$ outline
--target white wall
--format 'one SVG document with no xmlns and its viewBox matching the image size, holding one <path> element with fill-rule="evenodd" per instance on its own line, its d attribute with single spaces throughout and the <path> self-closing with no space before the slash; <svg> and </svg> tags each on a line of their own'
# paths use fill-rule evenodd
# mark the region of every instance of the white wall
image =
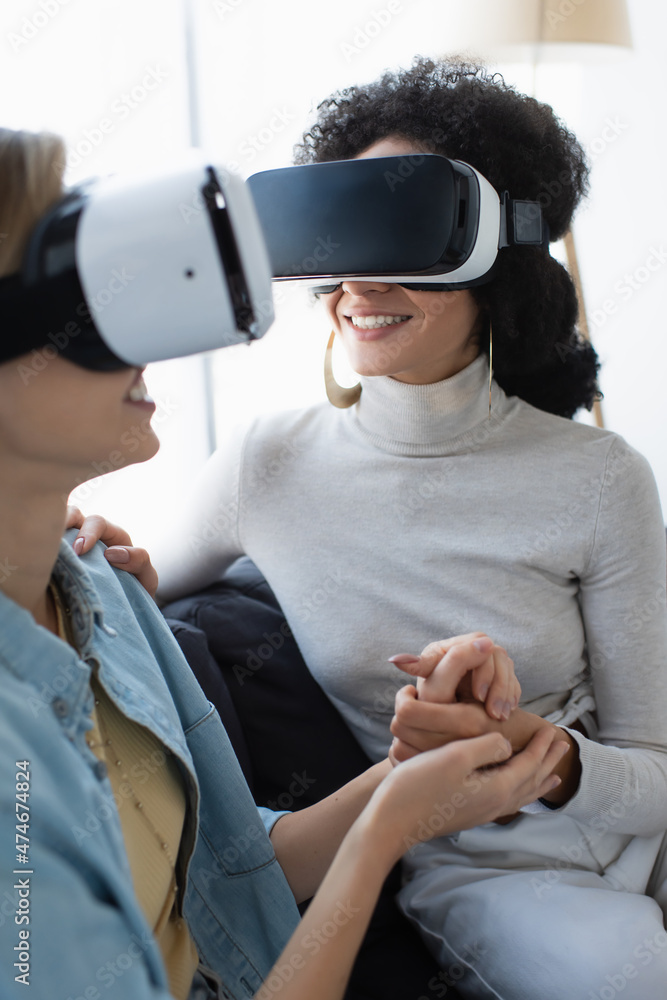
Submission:
<svg viewBox="0 0 667 1000">
<path fill-rule="evenodd" d="M 663 70 L 667 9 L 653 0 L 629 0 L 635 52 L 616 65 L 594 68 L 546 67 L 537 74 L 538 96 L 551 101 L 594 155 L 591 197 L 576 221 L 576 236 L 594 341 L 604 361 L 602 380 L 605 422 L 647 455 L 653 465 L 667 512 L 666 393 L 661 389 L 667 367 L 663 313 L 666 267 L 643 271 L 648 257 L 654 267 L 667 243 L 667 203 L 663 191 L 667 141 L 664 126 L 665 86 Z M 446 0 L 214 0 L 194 0 L 202 141 L 243 174 L 291 162 L 292 148 L 318 102 L 333 89 L 373 79 L 385 68 L 409 64 L 414 54 L 438 54 L 447 51 Z M 50 128 L 65 134 L 72 149 L 83 148 L 103 117 L 113 128 L 70 169 L 70 180 L 169 154 L 188 143 L 184 24 L 181 0 L 5 0 L 0 9 L 0 122 L 13 127 Z M 206 419 L 202 409 L 202 367 L 197 358 L 151 366 L 147 382 L 160 401 L 162 453 L 144 466 L 115 473 L 88 490 L 82 505 L 111 515 L 149 546 L 164 530 L 206 454 Z M 321 365 L 328 328 L 302 292 L 281 287 L 276 324 L 260 344 L 221 351 L 213 357 L 218 427 L 244 412 L 305 404 L 323 397 Z M 124 99 L 153 69 L 159 80 L 140 102 Z M 527 90 L 533 79 L 525 68 L 510 65 L 505 72 Z M 626 273 L 638 287 L 630 290 Z"/>
<path fill-rule="evenodd" d="M 588 143 L 604 135 L 605 123 L 610 120 L 623 128 L 593 163 L 591 198 L 578 219 L 576 233 L 581 252 L 589 315 L 593 320 L 593 337 L 604 365 L 601 383 L 605 394 L 604 409 L 607 425 L 622 434 L 649 458 L 657 478 L 667 517 L 667 199 L 666 195 L 667 131 L 665 124 L 667 96 L 664 40 L 667 36 L 667 6 L 649 0 L 631 0 L 630 9 L 636 52 L 626 63 L 584 72 L 585 116 L 583 136 Z M 647 259 L 656 270 L 646 270 Z"/>
</svg>

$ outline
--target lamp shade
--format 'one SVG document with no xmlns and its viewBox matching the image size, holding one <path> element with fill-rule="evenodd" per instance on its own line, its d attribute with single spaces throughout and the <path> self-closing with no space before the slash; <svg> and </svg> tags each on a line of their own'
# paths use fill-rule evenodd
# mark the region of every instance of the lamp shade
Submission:
<svg viewBox="0 0 667 1000">
<path fill-rule="evenodd" d="M 538 40 L 542 43 L 597 44 L 630 48 L 632 44 L 629 18 L 625 0 L 542 0 L 539 22 L 540 35 Z"/>
<path fill-rule="evenodd" d="M 607 61 L 610 55 L 633 46 L 626 0 L 466 0 L 465 4 L 457 0 L 438 2 L 438 32 L 447 53 L 470 53 L 492 61 L 554 60 Z"/>
</svg>

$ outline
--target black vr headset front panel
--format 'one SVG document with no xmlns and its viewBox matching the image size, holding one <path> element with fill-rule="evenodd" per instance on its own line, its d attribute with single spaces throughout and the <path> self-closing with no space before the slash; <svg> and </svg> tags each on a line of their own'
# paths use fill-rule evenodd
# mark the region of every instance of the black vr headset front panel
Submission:
<svg viewBox="0 0 667 1000">
<path fill-rule="evenodd" d="M 446 273 L 458 267 L 470 253 L 476 239 L 479 208 L 479 189 L 475 173 L 466 165 L 431 153 L 423 155 L 346 160 L 263 171 L 248 179 L 268 247 L 273 274 L 276 278 L 361 275 L 418 275 Z"/>
</svg>

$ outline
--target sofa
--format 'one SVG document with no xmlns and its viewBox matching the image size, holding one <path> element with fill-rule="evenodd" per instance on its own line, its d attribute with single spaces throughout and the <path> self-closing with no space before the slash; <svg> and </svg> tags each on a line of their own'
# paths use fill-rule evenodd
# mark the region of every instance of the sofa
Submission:
<svg viewBox="0 0 667 1000">
<path fill-rule="evenodd" d="M 367 768 L 371 763 L 328 698 L 309 672 L 273 592 L 254 563 L 246 556 L 236 561 L 221 580 L 202 591 L 166 605 L 162 611 L 208 699 L 217 707 L 257 804 L 276 809 L 298 810 L 322 799 Z M 345 1000 L 433 1000 L 444 997 L 454 1000 L 458 995 L 452 980 L 440 970 L 415 930 L 398 909 L 393 898 L 400 885 L 400 865 L 388 877 L 352 973 Z"/>
</svg>

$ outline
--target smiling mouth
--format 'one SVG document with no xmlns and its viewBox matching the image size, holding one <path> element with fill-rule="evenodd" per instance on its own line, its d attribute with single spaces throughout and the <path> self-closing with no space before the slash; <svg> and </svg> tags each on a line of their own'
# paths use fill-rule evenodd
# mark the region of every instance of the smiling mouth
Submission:
<svg viewBox="0 0 667 1000">
<path fill-rule="evenodd" d="M 346 317 L 354 326 L 360 329 L 376 329 L 390 326 L 405 322 L 413 317 L 406 315 L 387 315 L 379 314 L 368 316 L 350 316 Z"/>
<path fill-rule="evenodd" d="M 134 402 L 134 403 L 143 402 L 152 403 L 154 402 L 148 394 L 146 385 L 141 374 L 139 374 L 136 379 L 130 387 L 125 397 L 125 401 Z"/>
</svg>

